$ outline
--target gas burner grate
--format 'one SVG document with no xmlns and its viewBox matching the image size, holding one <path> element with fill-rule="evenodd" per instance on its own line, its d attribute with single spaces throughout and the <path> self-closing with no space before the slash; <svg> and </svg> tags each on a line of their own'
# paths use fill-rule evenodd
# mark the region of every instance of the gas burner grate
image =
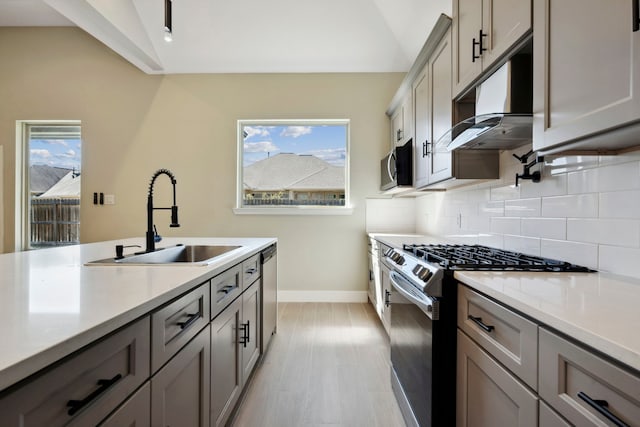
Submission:
<svg viewBox="0 0 640 427">
<path fill-rule="evenodd" d="M 558 260 L 540 257 L 478 245 L 424 245 L 404 244 L 403 250 L 411 253 L 417 257 L 431 263 L 436 264 L 445 269 L 451 270 L 524 271 L 562 272 L 590 272 L 595 271 L 585 267 Z"/>
</svg>

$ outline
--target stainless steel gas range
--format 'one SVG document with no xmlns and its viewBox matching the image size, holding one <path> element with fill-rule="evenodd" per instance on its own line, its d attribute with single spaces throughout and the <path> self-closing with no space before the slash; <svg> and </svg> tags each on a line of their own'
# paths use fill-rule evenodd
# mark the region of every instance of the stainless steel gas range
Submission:
<svg viewBox="0 0 640 427">
<path fill-rule="evenodd" d="M 402 249 L 388 249 L 381 258 L 390 270 L 389 276 L 392 286 L 390 301 L 391 318 L 390 323 L 392 386 L 408 426 L 455 426 L 456 336 L 457 286 L 452 274 L 457 270 L 566 272 L 584 272 L 593 271 L 584 267 L 561 261 L 476 245 L 403 245 Z"/>
</svg>

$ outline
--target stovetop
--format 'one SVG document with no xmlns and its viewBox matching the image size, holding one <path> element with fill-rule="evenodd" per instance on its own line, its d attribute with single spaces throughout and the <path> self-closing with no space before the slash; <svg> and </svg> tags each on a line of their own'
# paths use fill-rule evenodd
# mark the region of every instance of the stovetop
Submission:
<svg viewBox="0 0 640 427">
<path fill-rule="evenodd" d="M 404 244 L 403 250 L 426 262 L 437 265 L 446 270 L 503 271 L 532 271 L 555 272 L 593 272 L 594 270 L 581 266 L 558 260 L 540 257 L 478 245 L 436 245 Z"/>
</svg>

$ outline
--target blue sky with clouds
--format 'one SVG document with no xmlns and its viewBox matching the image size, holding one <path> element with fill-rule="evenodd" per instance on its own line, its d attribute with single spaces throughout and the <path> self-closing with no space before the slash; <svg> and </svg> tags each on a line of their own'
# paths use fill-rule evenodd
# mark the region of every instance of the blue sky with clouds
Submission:
<svg viewBox="0 0 640 427">
<path fill-rule="evenodd" d="M 280 153 L 310 154 L 322 159 L 335 166 L 344 166 L 346 157 L 347 124 L 331 125 L 323 124 L 321 125 L 280 125 L 268 126 L 244 125 L 243 129 L 245 133 L 243 162 L 245 166 L 273 155 Z"/>
<path fill-rule="evenodd" d="M 45 164 L 50 166 L 79 170 L 81 165 L 81 145 L 82 143 L 80 139 L 32 139 L 29 141 L 30 161 L 30 165 L 39 164 Z"/>
</svg>

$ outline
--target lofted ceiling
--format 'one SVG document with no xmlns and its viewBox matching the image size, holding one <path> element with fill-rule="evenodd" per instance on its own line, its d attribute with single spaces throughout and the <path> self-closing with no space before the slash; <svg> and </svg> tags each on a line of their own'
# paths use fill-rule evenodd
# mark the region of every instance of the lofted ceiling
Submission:
<svg viewBox="0 0 640 427">
<path fill-rule="evenodd" d="M 154 74 L 189 73 L 343 72 L 405 72 L 411 66 L 440 14 L 451 15 L 451 0 L 172 0 L 172 17 L 173 41 L 169 43 L 163 40 L 164 0 L 0 0 L 0 26 L 77 26 L 96 38 L 145 72 Z"/>
</svg>

